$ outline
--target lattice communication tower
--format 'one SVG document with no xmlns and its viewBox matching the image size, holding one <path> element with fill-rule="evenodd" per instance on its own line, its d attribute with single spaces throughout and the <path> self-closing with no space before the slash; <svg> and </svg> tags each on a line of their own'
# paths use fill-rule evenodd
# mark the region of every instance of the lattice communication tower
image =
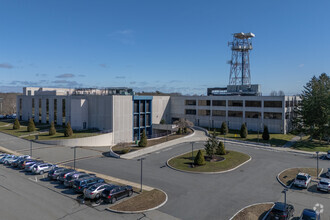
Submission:
<svg viewBox="0 0 330 220">
<path fill-rule="evenodd" d="M 250 68 L 249 55 L 249 51 L 253 49 L 252 46 L 252 38 L 256 36 L 254 34 L 250 32 L 251 33 L 237 33 L 233 34 L 233 42 L 229 42 L 228 45 L 231 46 L 232 53 L 232 57 L 230 61 L 228 62 L 231 66 L 230 68 L 230 72 L 229 85 L 251 85 Z"/>
</svg>

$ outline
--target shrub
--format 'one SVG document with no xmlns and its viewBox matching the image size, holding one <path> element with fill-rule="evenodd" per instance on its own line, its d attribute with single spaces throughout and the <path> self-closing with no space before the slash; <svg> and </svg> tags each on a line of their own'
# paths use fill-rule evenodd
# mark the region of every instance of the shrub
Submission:
<svg viewBox="0 0 330 220">
<path fill-rule="evenodd" d="M 49 129 L 49 135 L 51 136 L 56 134 L 56 129 L 54 123 L 55 122 L 51 122 L 51 125 Z"/>
<path fill-rule="evenodd" d="M 160 124 L 166 124 L 166 121 L 163 119 L 161 119 Z"/>
<path fill-rule="evenodd" d="M 225 147 L 223 142 L 221 141 L 220 141 L 216 149 L 216 154 L 221 155 L 225 155 L 226 153 Z"/>
<path fill-rule="evenodd" d="M 73 134 L 73 132 L 69 121 L 66 125 L 64 135 L 66 137 L 71 137 Z"/>
<path fill-rule="evenodd" d="M 130 148 L 125 148 L 127 149 L 123 149 L 121 152 L 122 154 L 126 154 L 126 153 L 130 152 Z"/>
<path fill-rule="evenodd" d="M 20 129 L 20 124 L 17 118 L 16 118 L 13 125 L 13 129 L 16 130 Z"/>
<path fill-rule="evenodd" d="M 182 129 L 180 128 L 178 128 L 177 134 L 180 135 L 182 134 Z"/>
<path fill-rule="evenodd" d="M 186 134 L 187 132 L 187 127 L 184 127 L 183 129 L 183 133 Z"/>
<path fill-rule="evenodd" d="M 32 118 L 30 118 L 28 124 L 27 130 L 28 132 L 32 132 L 36 130 L 36 128 L 34 122 Z"/>
<path fill-rule="evenodd" d="M 203 153 L 201 150 L 199 150 L 194 160 L 194 164 L 199 166 L 204 165 L 205 165 L 205 161 Z"/>
<path fill-rule="evenodd" d="M 145 130 L 143 130 L 141 135 L 140 140 L 138 145 L 140 146 L 138 147 L 146 147 L 147 145 L 147 138 L 145 132 Z"/>
<path fill-rule="evenodd" d="M 224 135 L 228 133 L 228 127 L 226 123 L 227 122 L 223 122 L 220 129 L 221 134 Z"/>
<path fill-rule="evenodd" d="M 247 128 L 245 124 L 246 123 L 243 123 L 240 130 L 240 137 L 242 138 L 246 138 L 248 134 Z"/>
<path fill-rule="evenodd" d="M 264 129 L 262 136 L 263 140 L 269 140 L 270 139 L 269 130 L 268 132 L 268 128 L 265 124 Z"/>
</svg>

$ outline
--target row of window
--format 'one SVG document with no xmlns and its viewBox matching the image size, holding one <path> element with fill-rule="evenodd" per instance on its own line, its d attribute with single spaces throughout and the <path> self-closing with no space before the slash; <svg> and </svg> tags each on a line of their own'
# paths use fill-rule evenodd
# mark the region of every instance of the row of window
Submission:
<svg viewBox="0 0 330 220">
<path fill-rule="evenodd" d="M 151 101 L 149 100 L 135 100 L 134 103 L 134 113 L 143 112 L 151 112 L 151 103 L 150 105 Z"/>
<path fill-rule="evenodd" d="M 266 112 L 264 112 L 264 119 L 282 119 L 282 113 Z M 252 112 L 246 111 L 245 113 L 245 117 L 248 118 L 261 118 L 261 112 Z M 228 117 L 243 117 L 243 112 L 241 111 L 228 111 Z M 212 110 L 212 116 L 217 116 L 226 117 L 226 111 L 218 110 Z M 211 111 L 209 110 L 198 110 L 198 116 L 209 116 L 211 115 Z M 195 109 L 185 109 L 185 114 L 188 115 L 195 115 L 197 114 L 197 110 Z"/>
<path fill-rule="evenodd" d="M 264 101 L 264 107 L 281 108 L 282 108 L 282 101 Z M 228 106 L 237 107 L 243 107 L 243 100 L 228 100 Z M 263 101 L 250 101 L 246 100 L 245 102 L 245 106 L 248 107 L 260 107 L 262 106 L 261 102 Z M 226 100 L 212 100 L 212 106 L 226 106 Z M 198 100 L 198 106 L 211 106 L 211 100 Z M 196 106 L 197 103 L 196 100 L 185 100 L 185 105 L 192 106 Z"/>
</svg>

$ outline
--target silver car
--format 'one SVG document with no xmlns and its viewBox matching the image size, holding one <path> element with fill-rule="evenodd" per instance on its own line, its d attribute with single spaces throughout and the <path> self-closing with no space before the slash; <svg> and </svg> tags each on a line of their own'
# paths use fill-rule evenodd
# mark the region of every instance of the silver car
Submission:
<svg viewBox="0 0 330 220">
<path fill-rule="evenodd" d="M 320 178 L 322 179 L 318 182 L 317 189 L 317 190 L 321 191 L 330 192 L 330 179 L 326 178 Z"/>
<path fill-rule="evenodd" d="M 106 188 L 110 186 L 109 184 L 103 183 L 97 183 L 84 190 L 84 194 L 85 198 L 94 199 L 99 199 L 101 196 L 102 191 L 106 189 Z"/>
<path fill-rule="evenodd" d="M 56 167 L 56 165 L 51 164 L 47 163 L 43 163 L 41 164 L 35 164 L 37 165 L 33 166 L 32 171 L 34 174 L 39 174 L 41 175 L 45 173 L 46 172 L 48 172 Z"/>
<path fill-rule="evenodd" d="M 25 166 L 24 171 L 28 172 L 32 172 L 33 168 L 38 165 L 41 164 L 43 164 L 43 162 L 35 162 L 37 163 L 32 163 L 28 165 Z"/>
</svg>

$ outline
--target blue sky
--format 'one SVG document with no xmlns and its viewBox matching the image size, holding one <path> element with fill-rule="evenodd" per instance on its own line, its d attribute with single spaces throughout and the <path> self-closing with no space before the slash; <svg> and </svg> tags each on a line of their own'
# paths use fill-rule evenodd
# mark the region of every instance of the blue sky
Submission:
<svg viewBox="0 0 330 220">
<path fill-rule="evenodd" d="M 21 91 L 22 86 L 63 87 L 103 87 L 124 86 L 131 87 L 138 91 L 147 91 L 180 92 L 184 94 L 205 94 L 207 87 L 225 86 L 228 84 L 230 67 L 227 62 L 231 57 L 231 51 L 227 44 L 232 38 L 232 33 L 241 32 L 253 32 L 256 36 L 253 40 L 254 48 L 250 55 L 251 69 L 251 80 L 253 84 L 261 84 L 263 94 L 267 95 L 272 91 L 282 90 L 287 94 L 295 94 L 300 92 L 313 75 L 319 75 L 324 72 L 329 74 L 330 64 L 330 45 L 329 41 L 330 31 L 330 19 L 329 15 L 330 1 L 290 0 L 257 1 L 181 0 L 119 0 L 113 1 L 51 0 L 0 0 L 0 91 Z"/>
</svg>

